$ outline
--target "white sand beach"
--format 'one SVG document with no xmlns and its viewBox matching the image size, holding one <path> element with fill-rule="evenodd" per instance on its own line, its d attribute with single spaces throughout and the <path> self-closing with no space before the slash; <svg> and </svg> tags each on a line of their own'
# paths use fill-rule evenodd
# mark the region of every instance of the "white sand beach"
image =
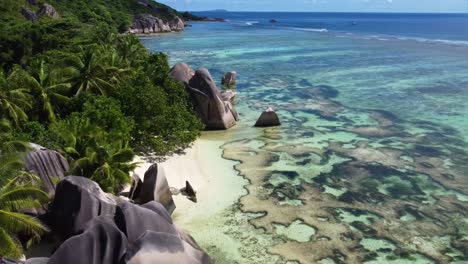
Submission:
<svg viewBox="0 0 468 264">
<path fill-rule="evenodd" d="M 245 180 L 237 174 L 233 167 L 237 163 L 222 158 L 222 151 L 221 147 L 226 141 L 226 133 L 216 132 L 203 132 L 202 136 L 194 142 L 191 148 L 186 149 L 185 154 L 176 154 L 160 164 L 164 169 L 170 186 L 179 189 L 185 186 L 185 181 L 188 180 L 197 193 L 197 203 L 194 203 L 181 195 L 174 196 L 174 200 L 176 205 L 176 209 L 173 214 L 173 218 L 176 223 L 183 228 L 191 229 L 189 226 L 198 220 L 213 217 L 221 212 L 228 207 L 234 204 L 241 195 L 245 194 L 244 186 Z M 142 157 L 139 157 L 137 161 L 142 162 L 135 172 L 143 179 L 145 172 L 153 163 L 143 161 Z"/>
</svg>

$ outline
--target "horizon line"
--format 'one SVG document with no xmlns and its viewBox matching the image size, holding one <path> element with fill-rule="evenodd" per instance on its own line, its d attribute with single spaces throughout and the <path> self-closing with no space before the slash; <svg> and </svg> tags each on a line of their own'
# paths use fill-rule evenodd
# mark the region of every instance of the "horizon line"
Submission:
<svg viewBox="0 0 468 264">
<path fill-rule="evenodd" d="M 238 12 L 251 13 L 350 13 L 361 14 L 359 13 L 368 14 L 463 14 L 468 15 L 468 12 L 441 12 L 409 11 L 408 12 L 402 11 L 254 11 L 236 10 L 214 9 L 212 10 L 191 10 L 179 11 L 182 12 L 218 12 L 223 13 L 221 12 L 230 13 Z"/>
</svg>

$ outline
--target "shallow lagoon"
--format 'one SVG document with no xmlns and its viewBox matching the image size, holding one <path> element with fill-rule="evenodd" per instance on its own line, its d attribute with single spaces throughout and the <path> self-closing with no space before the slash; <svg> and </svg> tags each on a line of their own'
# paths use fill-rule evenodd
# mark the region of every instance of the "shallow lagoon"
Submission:
<svg viewBox="0 0 468 264">
<path fill-rule="evenodd" d="M 149 50 L 167 52 L 172 63 L 183 61 L 195 67 L 207 67 L 217 81 L 225 71 L 236 70 L 239 75 L 237 107 L 242 119 L 235 128 L 227 132 L 229 139 L 223 147 L 224 158 L 236 161 L 235 170 L 249 182 L 245 187 L 248 193 L 221 213 L 199 222 L 183 225 L 219 263 L 462 263 L 468 261 L 468 155 L 468 46 L 394 39 L 387 41 L 376 38 L 332 32 L 314 32 L 267 26 L 261 23 L 250 26 L 240 22 L 248 19 L 240 17 L 226 23 L 196 23 L 184 33 L 142 38 Z M 259 115 L 269 105 L 278 111 L 284 126 L 276 128 L 256 129 L 252 127 Z"/>
</svg>

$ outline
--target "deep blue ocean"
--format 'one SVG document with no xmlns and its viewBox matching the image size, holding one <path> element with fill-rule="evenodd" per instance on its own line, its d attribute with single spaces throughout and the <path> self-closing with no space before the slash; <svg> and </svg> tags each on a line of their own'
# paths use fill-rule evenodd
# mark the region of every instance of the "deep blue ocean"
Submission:
<svg viewBox="0 0 468 264">
<path fill-rule="evenodd" d="M 235 128 L 225 132 L 224 158 L 238 162 L 234 169 L 249 182 L 244 188 L 249 192 L 222 214 L 194 220 L 193 225 L 185 226 L 219 263 L 468 263 L 468 14 L 379 14 L 357 13 L 253 13 L 219 12 L 196 14 L 227 19 L 224 23 L 195 22 L 183 32 L 141 38 L 150 51 L 167 53 L 171 63 L 186 62 L 194 68 L 207 67 L 218 84 L 224 72 L 235 70 L 238 74 L 236 107 L 241 118 Z M 269 105 L 276 110 L 282 122 L 282 127 L 262 129 L 252 127 L 258 117 Z M 220 239 L 213 238 L 214 233 L 219 234 Z"/>
</svg>

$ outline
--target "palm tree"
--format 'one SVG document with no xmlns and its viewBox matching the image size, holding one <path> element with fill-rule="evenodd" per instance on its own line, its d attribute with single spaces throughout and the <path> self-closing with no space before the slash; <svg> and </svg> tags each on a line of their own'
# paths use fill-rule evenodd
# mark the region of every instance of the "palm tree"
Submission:
<svg viewBox="0 0 468 264">
<path fill-rule="evenodd" d="M 136 168 L 137 164 L 132 162 L 135 155 L 132 149 L 126 144 L 119 143 L 117 144 L 111 144 L 99 143 L 94 140 L 91 140 L 90 144 L 86 149 L 84 155 L 73 163 L 71 173 L 73 173 L 87 177 L 97 182 L 105 191 L 115 193 L 119 192 L 125 183 L 129 183 L 130 179 L 129 173 Z M 79 153 L 75 150 L 68 148 L 68 151 L 77 154 Z"/>
<path fill-rule="evenodd" d="M 0 238 L 0 256 L 5 256 L 13 258 L 18 258 L 22 256 L 23 248 L 17 237 L 18 234 L 27 235 L 30 239 L 27 244 L 39 240 L 42 234 L 48 231 L 46 227 L 39 222 L 36 218 L 20 213 L 28 209 L 40 208 L 48 199 L 48 195 L 35 185 L 40 181 L 37 176 L 23 171 L 24 166 L 23 159 L 23 152 L 14 151 L 17 149 L 10 146 L 17 146 L 21 143 L 14 144 L 13 142 L 5 143 L 4 141 L 10 139 L 9 131 L 11 131 L 7 121 L 0 119 L 0 140 L 4 143 L 0 145 Z"/>
<path fill-rule="evenodd" d="M 30 97 L 27 93 L 27 89 L 20 89 L 11 87 L 11 75 L 8 77 L 5 76 L 4 72 L 0 70 L 0 117 L 7 118 L 11 121 L 17 126 L 23 121 L 27 120 L 27 116 L 25 111 L 31 107 L 30 101 Z"/>
<path fill-rule="evenodd" d="M 108 50 L 104 50 L 97 47 L 90 47 L 83 51 L 78 58 L 74 61 L 74 65 L 72 67 L 75 76 L 71 80 L 74 84 L 73 88 L 77 95 L 84 92 L 89 92 L 103 95 L 107 95 L 111 93 L 113 89 L 113 85 L 119 81 L 119 76 L 124 70 L 120 69 L 114 65 L 116 58 L 109 55 L 113 52 L 114 49 Z"/>
<path fill-rule="evenodd" d="M 24 74 L 25 82 L 32 94 L 37 95 L 37 99 L 42 113 L 47 119 L 48 122 L 55 122 L 56 120 L 55 108 L 60 104 L 65 105 L 70 99 L 65 95 L 70 90 L 71 86 L 69 83 L 55 83 L 57 72 L 48 71 L 46 70 L 44 61 L 41 61 L 32 68 L 30 74 Z"/>
<path fill-rule="evenodd" d="M 28 246 L 32 242 L 40 240 L 41 235 L 49 230 L 34 217 L 26 215 L 20 212 L 29 209 L 40 208 L 42 204 L 46 202 L 48 198 L 47 194 L 29 182 L 23 182 L 24 175 L 19 169 L 17 159 L 2 157 L 0 160 L 0 177 L 9 179 L 0 187 L 0 245 L 0 255 L 15 258 L 21 257 L 23 249 L 21 244 L 16 236 L 20 234 L 26 235 L 32 238 L 28 242 Z M 11 178 L 12 175 L 18 175 L 18 176 Z"/>
</svg>

